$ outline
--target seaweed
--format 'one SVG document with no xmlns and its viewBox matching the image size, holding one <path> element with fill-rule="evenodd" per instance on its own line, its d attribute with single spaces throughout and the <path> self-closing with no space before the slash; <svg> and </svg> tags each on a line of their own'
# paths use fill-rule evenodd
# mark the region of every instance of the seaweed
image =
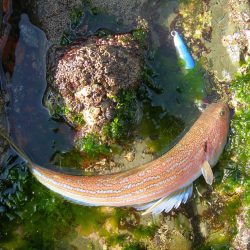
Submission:
<svg viewBox="0 0 250 250">
<path fill-rule="evenodd" d="M 82 17 L 84 12 L 83 13 L 83 8 L 73 8 L 70 12 L 69 16 L 71 21 L 71 25 L 76 26 L 80 23 Z"/>
<path fill-rule="evenodd" d="M 86 136 L 81 138 L 76 141 L 76 146 L 79 151 L 82 152 L 86 153 L 89 157 L 93 157 L 94 158 L 100 155 L 108 155 L 110 152 L 109 147 L 103 144 L 102 143 L 98 137 L 97 135 L 91 134 L 87 134 Z"/>
<path fill-rule="evenodd" d="M 236 78 L 232 83 L 231 90 L 236 107 L 235 113 L 231 123 L 232 130 L 233 134 L 231 142 L 231 146 L 230 149 L 237 159 L 237 161 L 241 166 L 246 174 L 249 175 L 249 169 L 247 169 L 247 165 L 249 165 L 250 161 L 250 140 L 249 142 L 250 134 L 250 95 L 249 97 L 250 89 L 250 60 L 248 63 L 242 66 L 242 73 L 237 74 Z"/>
<path fill-rule="evenodd" d="M 137 111 L 138 107 L 137 104 L 136 95 L 134 91 L 132 90 L 123 90 L 118 93 L 118 94 L 114 96 L 110 96 L 110 98 L 116 102 L 116 106 L 115 115 L 111 122 L 106 125 L 103 129 L 103 133 L 106 137 L 111 139 L 112 140 L 118 140 L 125 139 L 133 129 L 135 127 L 137 115 Z"/>
<path fill-rule="evenodd" d="M 84 125 L 85 122 L 84 117 L 82 113 L 77 113 L 70 111 L 70 109 L 64 104 L 56 104 L 54 108 L 52 106 L 50 109 L 51 114 L 55 119 L 59 119 L 67 117 L 67 119 L 74 127 L 78 127 Z"/>
<path fill-rule="evenodd" d="M 134 41 L 138 42 L 140 46 L 144 48 L 146 45 L 146 41 L 148 36 L 148 32 L 144 29 L 143 28 L 139 28 L 134 30 L 130 33 L 132 33 L 132 37 Z"/>
<path fill-rule="evenodd" d="M 0 217 L 7 218 L 8 220 L 12 220 L 16 218 L 20 217 L 20 213 L 19 209 L 26 203 L 27 197 L 25 193 L 28 187 L 29 174 L 27 164 L 21 159 L 9 148 L 3 155 L 3 162 L 0 171 Z"/>
</svg>

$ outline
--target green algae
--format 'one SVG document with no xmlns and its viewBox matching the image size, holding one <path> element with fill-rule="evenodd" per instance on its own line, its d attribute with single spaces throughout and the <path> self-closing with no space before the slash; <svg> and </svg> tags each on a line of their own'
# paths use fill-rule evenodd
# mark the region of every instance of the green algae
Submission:
<svg viewBox="0 0 250 250">
<path fill-rule="evenodd" d="M 70 11 L 69 16 L 71 21 L 71 25 L 77 26 L 79 24 L 84 13 L 83 10 L 83 8 L 74 8 Z"/>
<path fill-rule="evenodd" d="M 74 39 L 71 34 L 72 33 L 64 31 L 60 41 L 60 45 L 65 46 L 70 44 L 71 42 L 72 44 L 73 39 Z"/>
<path fill-rule="evenodd" d="M 11 153 L 11 150 L 8 150 L 3 156 L 3 160 L 4 162 L 1 167 L 0 172 L 0 182 L 1 186 L 0 191 L 0 217 L 6 217 L 10 220 L 13 220 L 21 216 L 19 209 L 24 205 L 27 199 L 26 190 L 27 192 L 28 180 L 29 174 L 27 165 L 19 159 L 17 155 Z M 1 230 L 0 233 L 1 235 Z"/>
<path fill-rule="evenodd" d="M 114 117 L 111 122 L 106 125 L 103 129 L 103 134 L 108 138 L 112 140 L 118 140 L 123 139 L 132 131 L 135 126 L 136 122 L 138 107 L 137 105 L 136 94 L 133 90 L 123 90 L 118 93 L 118 94 L 114 96 L 112 96 L 108 97 L 114 101 L 115 101 L 116 105 L 115 113 Z"/>
<path fill-rule="evenodd" d="M 71 21 L 70 28 L 70 29 L 66 31 L 64 31 L 60 41 L 60 45 L 65 46 L 71 44 L 76 38 L 75 31 L 74 31 L 76 28 L 80 23 L 82 18 L 83 18 L 84 14 L 84 6 L 81 7 L 83 8 L 78 7 L 73 8 L 69 13 L 70 23 Z"/>
<path fill-rule="evenodd" d="M 25 191 L 27 195 L 26 202 L 21 207 L 19 203 L 19 216 L 12 224 L 8 223 L 9 218 L 5 218 L 1 223 L 3 223 L 2 227 L 5 234 L 10 236 L 8 238 L 1 241 L 1 244 L 9 250 L 8 245 L 10 245 L 9 241 L 16 242 L 14 241 L 20 242 L 16 249 L 51 249 L 50 247 L 55 246 L 55 241 L 56 237 L 61 237 L 67 232 L 66 228 L 68 228 L 72 219 L 66 208 L 70 205 L 66 205 L 58 196 L 50 192 L 43 187 L 32 178 L 28 178 L 28 184 Z M 12 229 L 16 227 L 19 233 Z M 27 189 L 28 185 L 30 189 Z"/>
<path fill-rule="evenodd" d="M 80 168 L 83 166 L 84 162 L 84 156 L 81 154 L 80 154 L 78 150 L 74 149 L 71 150 L 66 152 L 59 152 L 54 155 L 52 161 L 53 164 L 57 166 L 64 167 Z"/>
<path fill-rule="evenodd" d="M 139 243 L 132 243 L 134 244 L 130 244 L 124 247 L 123 250 L 145 250 L 146 248 L 146 247 Z"/>
<path fill-rule="evenodd" d="M 249 165 L 250 159 L 250 140 L 249 142 L 250 134 L 250 98 L 249 94 L 250 88 L 250 62 L 247 64 L 242 66 L 242 73 L 238 74 L 232 84 L 231 89 L 233 95 L 234 100 L 237 104 L 236 111 L 235 109 L 235 114 L 231 123 L 231 125 L 234 135 L 231 142 L 231 149 L 236 156 L 238 164 L 240 164 L 243 169 L 244 167 L 245 174 L 250 175 L 249 169 L 247 169 L 247 165 Z"/>
<path fill-rule="evenodd" d="M 250 140 L 249 142 L 250 134 L 250 95 L 249 97 L 250 89 L 250 61 L 246 64 L 242 65 L 241 69 L 241 73 L 238 74 L 232 84 L 231 90 L 233 95 L 234 100 L 233 101 L 237 103 L 234 116 L 232 120 L 231 125 L 233 133 L 231 140 L 230 150 L 234 163 L 235 167 L 240 173 L 240 182 L 238 186 L 242 188 L 244 193 L 242 202 L 244 206 L 249 208 L 250 206 L 249 202 L 250 198 L 249 189 L 249 184 L 250 168 L 249 170 L 250 162 Z M 247 218 L 247 223 L 249 227 L 250 221 L 250 214 L 248 211 Z"/>
<path fill-rule="evenodd" d="M 86 153 L 89 157 L 93 157 L 94 158 L 100 155 L 107 155 L 110 153 L 110 149 L 105 145 L 101 142 L 97 135 L 91 134 L 87 134 L 87 135 L 77 140 L 76 145 L 77 149 L 81 152 L 82 152 Z"/>
<path fill-rule="evenodd" d="M 140 135 L 145 138 L 149 137 L 147 144 L 150 150 L 150 151 L 160 153 L 166 150 L 183 130 L 184 128 L 184 123 L 180 120 L 168 114 L 162 115 L 160 119 L 157 118 L 163 113 L 162 108 L 158 107 L 153 107 L 149 104 L 144 104 L 144 112 L 141 123 L 140 128 Z"/>
<path fill-rule="evenodd" d="M 97 232 L 102 236 L 107 236 L 108 234 L 107 230 L 103 227 L 104 224 L 109 215 L 103 212 L 101 208 L 95 208 L 78 206 L 74 205 L 73 207 L 72 205 L 72 211 L 75 217 L 75 219 L 77 223 L 80 227 L 81 235 L 85 235 L 86 236 L 92 233 Z"/>
<path fill-rule="evenodd" d="M 146 41 L 148 37 L 148 33 L 145 29 L 141 28 L 139 29 L 134 30 L 130 33 L 132 33 L 132 38 L 136 41 L 143 47 L 147 46 L 146 45 Z"/>
<path fill-rule="evenodd" d="M 137 227 L 133 230 L 133 234 L 136 240 L 140 240 L 144 238 L 151 237 L 153 237 L 156 232 L 156 231 L 158 228 L 158 226 L 153 224 L 154 225 L 148 226 L 143 226 L 141 225 Z"/>
<path fill-rule="evenodd" d="M 54 106 L 56 107 L 49 107 L 50 113 L 55 119 L 65 119 L 63 118 L 67 117 L 67 120 L 75 126 L 77 127 L 80 126 L 84 125 L 85 121 L 84 120 L 83 114 L 79 113 L 75 113 L 70 111 L 69 107 L 68 107 L 64 104 L 58 104 Z"/>
</svg>

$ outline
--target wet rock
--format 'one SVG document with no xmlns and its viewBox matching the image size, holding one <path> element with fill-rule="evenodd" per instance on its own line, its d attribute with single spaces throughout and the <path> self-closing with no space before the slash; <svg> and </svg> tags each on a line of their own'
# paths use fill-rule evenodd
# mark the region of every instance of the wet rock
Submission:
<svg viewBox="0 0 250 250">
<path fill-rule="evenodd" d="M 93 233 L 86 237 L 82 235 L 81 236 L 81 232 L 78 232 L 78 235 L 70 242 L 70 246 L 74 249 L 84 249 L 89 250 L 93 249 L 100 250 L 107 249 L 107 246 L 105 240 L 97 233 Z M 63 248 L 66 246 L 60 246 Z M 79 230 L 81 230 L 80 228 Z"/>
<path fill-rule="evenodd" d="M 178 227 L 177 222 L 174 218 L 170 217 L 166 218 L 164 222 L 158 230 L 154 237 L 153 242 L 151 249 L 156 249 L 154 248 L 163 249 L 181 249 L 185 250 L 187 249 L 191 249 L 191 242 L 188 238 L 184 230 Z"/>
<path fill-rule="evenodd" d="M 233 244 L 235 248 L 235 249 L 248 250 L 250 249 L 250 230 L 247 225 L 247 210 L 242 210 L 237 217 L 237 225 L 238 231 L 237 235 L 234 240 Z"/>
<path fill-rule="evenodd" d="M 249 16 L 250 12 L 249 5 L 248 1 L 233 0 L 227 1 L 221 0 L 219 1 L 211 1 L 210 6 L 212 13 L 212 26 L 213 24 L 212 38 L 211 43 L 207 45 L 211 50 L 208 56 L 209 60 L 211 60 L 211 68 L 214 72 L 217 78 L 222 81 L 226 81 L 230 82 L 237 70 L 240 65 L 240 61 L 248 58 L 249 52 L 249 38 L 248 34 L 249 28 Z"/>
<path fill-rule="evenodd" d="M 83 4 L 81 0 L 74 0 L 70 1 L 66 0 L 55 1 L 43 0 L 36 1 L 32 1 L 32 10 L 38 20 L 41 27 L 45 32 L 49 41 L 53 44 L 59 44 L 60 41 L 65 31 L 67 31 L 71 23 L 70 17 L 70 13 L 76 8 L 83 9 Z"/>
<path fill-rule="evenodd" d="M 108 218 L 105 222 L 104 227 L 109 233 L 118 233 L 118 228 L 116 222 L 116 220 L 115 219 L 111 217 L 112 218 Z"/>
<path fill-rule="evenodd" d="M 203 220 L 200 224 L 200 231 L 202 235 L 204 238 L 208 237 L 209 233 L 209 229 L 208 224 L 204 221 Z"/>
<path fill-rule="evenodd" d="M 140 83 L 140 75 L 142 68 L 142 52 L 140 46 L 135 42 L 130 34 L 123 34 L 100 38 L 93 36 L 89 38 L 80 40 L 69 46 L 58 48 L 50 58 L 49 63 L 48 76 L 49 88 L 47 92 L 47 106 L 52 107 L 53 111 L 59 110 L 63 114 L 67 121 L 75 127 L 80 127 L 84 124 L 83 128 L 79 133 L 80 138 L 87 133 L 99 133 L 105 124 L 113 118 L 117 103 L 114 97 L 122 90 L 129 90 L 136 89 Z"/>
<path fill-rule="evenodd" d="M 135 152 L 128 152 L 124 157 L 127 161 L 132 162 L 135 158 Z"/>
<path fill-rule="evenodd" d="M 107 1 L 93 0 L 92 2 L 93 6 L 95 6 L 101 9 L 109 12 L 116 16 L 117 16 L 117 18 L 122 20 L 122 21 L 130 24 L 140 20 L 141 16 L 142 16 L 141 11 L 146 3 L 148 4 L 148 0 L 136 0 L 132 1 L 128 0 L 123 1 L 115 0 Z"/>
<path fill-rule="evenodd" d="M 249 57 L 250 53 L 250 30 L 245 30 L 241 32 L 237 32 L 231 35 L 224 36 L 222 39 L 223 46 L 227 49 L 227 52 L 231 60 L 231 62 L 237 66 L 239 66 L 239 64 L 243 56 L 245 60 Z M 243 53 L 244 52 L 247 54 L 243 55 Z"/>
</svg>

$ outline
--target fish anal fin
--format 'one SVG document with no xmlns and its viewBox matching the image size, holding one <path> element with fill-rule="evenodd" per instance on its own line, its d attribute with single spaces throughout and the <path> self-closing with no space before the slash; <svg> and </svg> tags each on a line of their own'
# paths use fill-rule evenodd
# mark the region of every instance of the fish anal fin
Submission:
<svg viewBox="0 0 250 250">
<path fill-rule="evenodd" d="M 144 215 L 152 213 L 153 215 L 157 215 L 163 211 L 168 212 L 174 208 L 178 208 L 179 207 L 181 203 L 185 203 L 192 194 L 193 189 L 193 185 L 191 184 L 174 192 L 166 197 L 159 199 L 154 202 L 147 203 L 140 206 L 136 206 L 137 211 L 138 210 L 142 210 L 147 209 L 141 214 Z"/>
<path fill-rule="evenodd" d="M 205 161 L 203 164 L 201 170 L 202 168 L 202 173 L 207 184 L 212 185 L 214 177 L 213 174 L 212 169 L 209 163 L 207 162 L 209 161 Z"/>
</svg>

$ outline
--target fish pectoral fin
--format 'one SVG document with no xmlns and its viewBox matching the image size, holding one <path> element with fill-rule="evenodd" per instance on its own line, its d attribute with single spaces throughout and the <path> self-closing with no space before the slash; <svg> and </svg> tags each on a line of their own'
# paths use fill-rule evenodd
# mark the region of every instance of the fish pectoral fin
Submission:
<svg viewBox="0 0 250 250">
<path fill-rule="evenodd" d="M 205 161 L 203 164 L 201 170 L 202 168 L 202 173 L 207 184 L 212 185 L 214 177 L 213 174 L 212 169 L 209 163 L 207 162 L 209 161 Z"/>
<path fill-rule="evenodd" d="M 167 196 L 157 200 L 153 202 L 148 203 L 138 206 L 134 207 L 138 210 L 147 210 L 142 213 L 142 215 L 145 215 L 151 213 L 154 215 L 161 213 L 163 211 L 168 212 L 174 208 L 178 208 L 179 207 L 181 203 L 185 203 L 192 194 L 193 188 L 193 184 L 191 184 L 187 186 L 179 190 L 178 190 Z"/>
</svg>

